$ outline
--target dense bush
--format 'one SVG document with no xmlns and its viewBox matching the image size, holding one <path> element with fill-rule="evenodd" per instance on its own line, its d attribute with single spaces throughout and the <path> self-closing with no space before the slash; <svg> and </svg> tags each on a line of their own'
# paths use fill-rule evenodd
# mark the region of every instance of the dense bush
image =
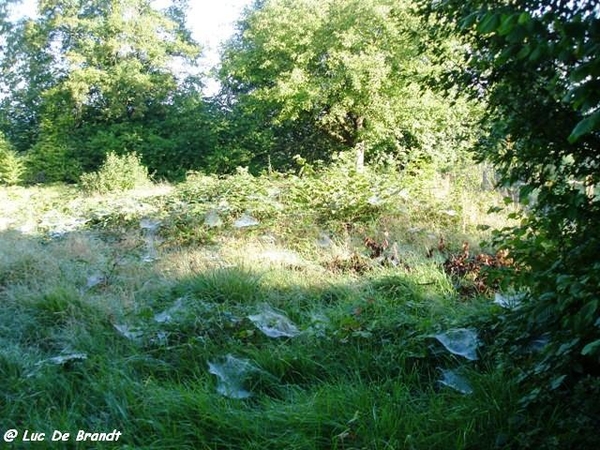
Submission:
<svg viewBox="0 0 600 450">
<path fill-rule="evenodd" d="M 91 192 L 104 193 L 114 191 L 122 191 L 145 186 L 150 184 L 148 170 L 142 163 L 141 158 L 135 153 L 131 153 L 123 156 L 119 156 L 114 153 L 110 152 L 101 168 L 96 172 L 83 174 L 80 179 L 80 184 L 83 190 L 87 192 Z"/>
<path fill-rule="evenodd" d="M 188 174 L 186 182 L 179 185 L 178 190 L 180 198 L 202 213 L 213 209 L 223 216 L 234 217 L 247 211 L 260 220 L 275 220 L 284 207 L 281 201 L 284 194 L 280 187 L 282 183 L 277 183 L 274 178 L 266 176 L 254 176 L 249 173 L 248 169 L 239 167 L 235 174 L 222 176 L 210 175 L 194 172 Z"/>
<path fill-rule="evenodd" d="M 81 165 L 75 155 L 73 149 L 69 146 L 61 142 L 61 139 L 51 136 L 46 136 L 35 144 L 35 146 L 27 153 L 26 181 L 37 183 L 41 183 L 64 182 L 73 183 L 77 181 L 82 172 Z"/>
<path fill-rule="evenodd" d="M 403 200 L 398 195 L 401 191 L 401 173 L 393 167 L 367 167 L 363 172 L 357 172 L 352 154 L 348 152 L 337 156 L 334 163 L 324 169 L 315 171 L 308 165 L 302 167 L 302 175 L 294 185 L 291 192 L 293 203 L 306 211 L 310 211 L 318 216 L 318 220 L 322 222 L 335 221 L 344 221 L 349 223 L 369 221 L 399 204 L 395 200 Z"/>
</svg>

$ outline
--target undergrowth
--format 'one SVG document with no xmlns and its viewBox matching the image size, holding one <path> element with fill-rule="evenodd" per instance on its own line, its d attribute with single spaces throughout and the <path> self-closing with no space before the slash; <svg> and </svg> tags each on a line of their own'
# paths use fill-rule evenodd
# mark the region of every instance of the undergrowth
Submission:
<svg viewBox="0 0 600 450">
<path fill-rule="evenodd" d="M 106 156 L 104 163 L 97 172 L 87 173 L 83 174 L 80 178 L 80 185 L 82 190 L 89 193 L 98 193 L 103 194 L 114 191 L 124 191 L 140 187 L 146 187 L 150 183 L 148 170 L 143 164 L 140 157 L 134 152 L 126 155 L 120 156 L 110 151 Z"/>
<path fill-rule="evenodd" d="M 0 300 L 0 377 L 3 385 L 0 417 L 3 429 L 34 430 L 51 435 L 53 431 L 123 432 L 119 443 L 105 443 L 106 448 L 307 449 L 441 449 L 510 448 L 516 441 L 519 390 L 509 371 L 496 364 L 491 330 L 484 318 L 500 311 L 490 298 L 479 294 L 461 295 L 453 278 L 444 272 L 443 262 L 468 239 L 475 249 L 486 236 L 479 224 L 496 225 L 503 218 L 483 214 L 492 202 L 501 202 L 494 194 L 473 188 L 439 192 L 439 178 L 411 180 L 391 171 L 380 177 L 373 171 L 355 175 L 341 164 L 324 174 L 252 176 L 243 171 L 226 179 L 192 173 L 183 184 L 92 197 L 81 195 L 76 188 L 6 188 L 1 199 L 10 211 L 0 224 Z M 449 352 L 435 336 L 456 329 L 474 329 L 480 335 L 476 361 Z M 261 316 L 271 328 L 283 327 L 285 334 L 271 338 L 260 324 Z M 467 393 L 447 382 L 442 382 L 449 373 L 468 385 Z"/>
</svg>

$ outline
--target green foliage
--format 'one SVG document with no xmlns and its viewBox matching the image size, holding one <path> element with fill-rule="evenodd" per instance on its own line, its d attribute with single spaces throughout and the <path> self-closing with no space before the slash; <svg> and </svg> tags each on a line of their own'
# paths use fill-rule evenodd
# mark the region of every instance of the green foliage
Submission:
<svg viewBox="0 0 600 450">
<path fill-rule="evenodd" d="M 193 65 L 201 50 L 184 28 L 183 3 L 178 2 L 166 11 L 158 11 L 145 0 L 96 0 L 89 2 L 63 0 L 55 2 L 40 2 L 38 17 L 12 24 L 0 60 L 4 68 L 0 82 L 8 87 L 11 94 L 2 99 L 0 129 L 4 129 L 20 151 L 31 150 L 33 160 L 32 179 L 75 181 L 81 173 L 97 169 L 109 150 L 121 153 L 136 152 L 144 157 L 159 176 L 175 178 L 183 175 L 181 165 L 188 169 L 198 167 L 198 154 L 207 147 L 206 114 L 202 114 L 202 102 L 199 96 L 199 79 L 190 76 L 183 82 L 177 79 L 172 64 L 175 59 Z"/>
<path fill-rule="evenodd" d="M 80 179 L 80 184 L 82 189 L 87 192 L 104 193 L 116 191 L 123 191 L 141 187 L 146 187 L 151 183 L 149 177 L 148 170 L 143 164 L 140 157 L 136 153 L 132 153 L 122 156 L 109 152 L 104 163 L 97 172 L 83 174 Z"/>
<path fill-rule="evenodd" d="M 43 46 L 43 34 L 39 28 L 34 26 L 28 21 L 21 20 L 17 23 L 11 21 L 8 13 L 11 5 L 19 2 L 16 0 L 8 0 L 0 6 L 5 13 L 0 14 L 0 34 L 3 40 L 3 44 L 0 48 L 0 84 L 4 94 L 0 100 L 0 128 L 7 136 L 17 151 L 21 153 L 30 149 L 36 142 L 39 136 L 41 106 L 43 93 L 55 84 L 52 60 L 52 56 L 42 50 Z"/>
<path fill-rule="evenodd" d="M 282 193 L 276 182 L 268 176 L 253 176 L 246 168 L 238 168 L 236 174 L 224 176 L 206 175 L 199 173 L 189 173 L 185 182 L 178 186 L 179 195 L 182 200 L 201 209 L 205 212 L 211 209 L 215 209 L 225 216 L 233 217 L 246 212 L 250 212 L 257 218 L 263 220 L 275 220 L 281 211 L 282 205 L 280 201 Z"/>
<path fill-rule="evenodd" d="M 171 94 L 176 86 L 174 75 L 167 67 L 172 57 L 177 56 L 190 60 L 198 56 L 199 49 L 178 27 L 177 22 L 165 14 L 154 10 L 145 0 L 113 0 L 109 2 L 98 1 L 69 7 L 69 2 L 42 3 L 40 8 L 41 20 L 37 25 L 45 31 L 48 46 L 54 37 L 62 33 L 74 36 L 61 51 L 68 68 L 67 75 L 58 80 L 57 89 L 68 94 L 77 119 L 107 120 L 140 118 Z"/>
<path fill-rule="evenodd" d="M 325 224 L 329 222 L 362 223 L 371 221 L 386 213 L 390 213 L 399 206 L 402 188 L 401 181 L 402 177 L 396 166 L 388 167 L 368 167 L 361 171 L 357 171 L 353 161 L 353 155 L 343 153 L 335 158 L 334 163 L 319 171 L 315 171 L 309 166 L 302 166 L 303 174 L 294 185 L 290 194 L 293 201 L 301 210 L 311 212 L 317 216 L 319 221 Z"/>
<path fill-rule="evenodd" d="M 185 172 L 192 170 L 200 170 L 208 165 L 207 160 L 208 156 L 213 149 L 218 146 L 216 134 L 218 119 L 220 113 L 215 106 L 201 97 L 199 91 L 192 86 L 182 90 L 170 100 L 169 108 L 161 115 L 152 115 L 146 124 L 141 124 L 139 134 L 141 142 L 137 150 L 156 177 L 179 181 L 185 178 Z"/>
<path fill-rule="evenodd" d="M 204 171 L 215 173 L 234 173 L 237 167 L 248 167 L 251 173 L 258 174 L 266 170 L 286 171 L 295 168 L 294 156 L 299 155 L 312 163 L 329 159 L 331 155 L 343 149 L 342 145 L 322 130 L 315 127 L 309 114 L 303 114 L 295 120 L 273 122 L 272 112 L 264 102 L 255 102 L 245 99 L 226 106 L 215 105 L 210 114 L 210 127 L 213 131 L 212 138 L 217 141 L 207 150 L 201 166 Z"/>
<path fill-rule="evenodd" d="M 496 232 L 496 244 L 508 248 L 519 269 L 507 282 L 529 292 L 528 299 L 505 329 L 509 342 L 513 336 L 524 335 L 523 346 L 545 333 L 551 341 L 543 352 L 531 357 L 524 380 L 530 391 L 522 403 L 547 415 L 562 401 L 572 407 L 567 393 L 579 389 L 590 374 L 596 376 L 600 371 L 600 347 L 596 344 L 600 338 L 598 297 L 600 282 L 598 256 L 600 249 L 598 186 L 600 182 L 600 121 L 597 52 L 600 41 L 598 8 L 594 2 L 555 2 L 547 0 L 529 0 L 520 3 L 475 1 L 436 1 L 430 12 L 439 19 L 437 31 L 444 39 L 448 32 L 461 34 L 469 45 L 463 66 L 444 79 L 448 84 L 471 90 L 472 96 L 483 96 L 488 104 L 484 122 L 488 134 L 476 148 L 479 157 L 492 162 L 500 173 L 501 183 L 507 186 L 521 183 L 520 198 L 528 210 L 519 217 L 520 225 Z M 575 445 L 577 432 L 568 432 L 562 426 L 556 432 L 556 448 L 567 446 L 588 447 L 589 443 Z M 581 413 L 575 420 L 587 424 L 586 413 Z"/>
<path fill-rule="evenodd" d="M 22 177 L 24 173 L 25 167 L 22 157 L 13 150 L 2 133 L 0 133 L 0 184 L 13 185 L 18 184 L 22 181 Z"/>
<path fill-rule="evenodd" d="M 436 245 L 440 236 L 453 236 L 482 235 L 480 225 L 485 229 L 506 222 L 501 214 L 487 215 L 486 211 L 492 206 L 503 205 L 502 198 L 494 191 L 481 189 L 482 169 L 472 161 L 464 160 L 461 167 L 440 175 L 433 164 L 403 167 L 401 163 L 389 157 L 368 165 L 360 172 L 356 170 L 352 153 L 344 152 L 333 155 L 334 162 L 328 165 L 310 164 L 298 155 L 295 159 L 297 173 L 252 175 L 247 169 L 239 168 L 235 174 L 220 176 L 189 173 L 186 181 L 177 187 L 179 201 L 171 204 L 172 214 L 166 228 L 172 231 L 172 238 L 180 237 L 189 242 L 185 235 L 192 241 L 206 242 L 207 236 L 215 231 L 204 225 L 205 216 L 216 212 L 226 228 L 247 212 L 260 221 L 262 230 L 273 227 L 283 233 L 296 234 L 300 228 L 313 234 L 315 225 L 325 229 L 332 227 L 338 231 L 339 224 L 344 224 L 342 228 L 358 228 L 393 217 L 402 223 L 401 230 L 408 240 L 422 241 L 423 245 Z M 294 228 L 288 228 L 281 218 L 292 213 L 298 217 Z M 435 242 L 427 242 L 432 234 Z"/>
<path fill-rule="evenodd" d="M 395 2 L 384 0 L 354 1 L 304 1 L 274 0 L 260 3 L 248 13 L 241 23 L 241 31 L 225 49 L 221 73 L 225 94 L 275 126 L 291 123 L 296 130 L 311 126 L 347 149 L 356 149 L 359 167 L 365 151 L 390 151 L 406 159 L 433 158 L 447 151 L 458 152 L 460 145 L 455 145 L 474 131 L 465 124 L 473 112 L 466 103 L 459 101 L 451 107 L 419 83 L 422 76 L 434 70 L 418 44 L 425 25 L 413 12 L 408 2 Z M 335 147 L 329 145 L 322 149 L 320 159 L 328 160 Z M 289 156 L 304 152 L 293 152 Z"/>
<path fill-rule="evenodd" d="M 60 182 L 58 181 L 73 183 L 77 181 L 82 172 L 81 166 L 69 145 L 63 143 L 61 139 L 54 136 L 45 136 L 39 140 L 27 155 L 26 174 L 26 180 L 33 183 L 43 183 Z"/>
<path fill-rule="evenodd" d="M 13 150 L 7 150 L 0 153 L 0 183 L 11 185 L 15 185 L 20 183 L 25 170 L 25 165 L 21 157 Z"/>
<path fill-rule="evenodd" d="M 493 448 L 499 440 L 511 446 L 514 426 L 508 419 L 516 409 L 515 384 L 501 371 L 487 363 L 487 345 L 480 348 L 481 362 L 471 363 L 447 353 L 431 336 L 450 327 L 472 325 L 471 318 L 481 316 L 493 306 L 485 300 L 457 301 L 440 266 L 424 256 L 421 245 L 401 247 L 400 255 L 411 267 L 377 267 L 363 277 L 328 269 L 322 260 L 333 260 L 337 252 L 362 252 L 364 233 L 390 231 L 389 238 L 405 242 L 409 235 L 390 228 L 398 218 L 383 214 L 379 221 L 350 228 L 329 219 L 328 230 L 344 230 L 351 235 L 333 234 L 328 248 L 317 245 L 313 231 L 323 228 L 309 204 L 294 205 L 292 183 L 305 190 L 304 178 L 319 181 L 306 165 L 302 176 L 253 176 L 243 170 L 229 178 L 192 174 L 184 184 L 141 198 L 141 191 L 88 197 L 76 189 L 55 186 L 0 190 L 0 202 L 15 212 L 13 228 L 21 229 L 24 222 L 47 223 L 54 212 L 83 219 L 86 230 L 71 230 L 60 237 L 40 236 L 41 229 L 0 232 L 0 369 L 6 402 L 0 402 L 0 414 L 7 427 L 72 430 L 123 430 L 122 445 L 148 449 L 181 448 L 329 449 L 334 448 Z M 159 246 L 177 209 L 200 217 L 203 205 L 228 201 L 233 213 L 262 205 L 271 194 L 284 207 L 272 221 L 267 207 L 260 213 L 265 223 L 257 234 L 248 229 L 235 230 L 225 226 L 213 232 L 212 245 Z M 246 399 L 224 398 L 209 364 L 223 361 L 226 355 L 249 362 L 256 370 L 246 374 L 231 369 L 230 374 L 253 395 Z M 295 337 L 270 338 L 250 319 L 271 309 L 290 320 L 300 331 Z M 468 396 L 440 383 L 442 369 L 457 369 L 474 390 Z M 126 215 L 132 207 L 130 222 L 107 222 L 102 232 L 87 222 L 109 211 Z M 350 156 L 336 163 L 341 174 L 325 171 L 322 176 L 357 180 Z M 138 248 L 150 242 L 157 243 L 157 260 L 142 259 Z M 296 263 L 273 264 L 273 257 L 282 252 L 296 254 Z M 351 210 L 338 214 L 343 222 L 356 213 Z M 376 175 L 366 170 L 362 175 L 374 184 Z M 360 196 L 370 190 L 362 183 Z"/>
</svg>

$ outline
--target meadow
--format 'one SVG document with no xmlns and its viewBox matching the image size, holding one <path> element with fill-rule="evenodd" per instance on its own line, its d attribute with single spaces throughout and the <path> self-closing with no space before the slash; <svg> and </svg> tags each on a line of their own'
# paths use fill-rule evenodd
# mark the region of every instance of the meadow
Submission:
<svg viewBox="0 0 600 450">
<path fill-rule="evenodd" d="M 284 449 L 474 449 L 503 447 L 512 441 L 519 388 L 494 360 L 491 317 L 502 312 L 499 289 L 475 263 L 475 255 L 497 256 L 485 243 L 491 229 L 507 224 L 506 212 L 487 213 L 491 207 L 505 204 L 498 192 L 482 189 L 476 176 L 447 178 L 430 172 L 407 176 L 380 169 L 356 174 L 340 163 L 318 173 L 298 175 L 267 174 L 255 177 L 243 170 L 229 176 L 190 175 L 181 184 L 145 184 L 124 191 L 90 191 L 77 186 L 3 187 L 0 193 L 0 302 L 0 377 L 2 381 L 0 412 L 2 431 L 15 428 L 20 434 L 9 448 Z M 114 442 L 75 441 L 79 429 L 91 433 L 122 432 Z M 23 443 L 24 431 L 46 433 L 44 442 Z M 54 430 L 71 433 L 69 442 L 50 442 Z M 451 270 L 453 262 L 471 263 L 471 270 Z"/>
</svg>

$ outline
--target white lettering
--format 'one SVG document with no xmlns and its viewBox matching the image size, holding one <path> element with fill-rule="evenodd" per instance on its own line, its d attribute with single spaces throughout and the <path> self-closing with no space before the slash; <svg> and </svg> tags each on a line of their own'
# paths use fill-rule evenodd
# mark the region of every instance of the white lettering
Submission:
<svg viewBox="0 0 600 450">
<path fill-rule="evenodd" d="M 51 438 L 52 441 L 65 441 L 65 442 L 69 440 L 70 434 L 68 433 L 62 433 L 62 432 L 58 430 L 54 430 L 54 431 Z"/>
<path fill-rule="evenodd" d="M 104 442 L 113 442 L 118 441 L 121 436 L 122 432 L 115 429 L 112 432 L 108 433 L 103 432 L 101 433 L 96 432 L 92 433 L 84 430 L 79 430 L 76 436 L 76 441 L 81 441 Z"/>
<path fill-rule="evenodd" d="M 39 441 L 44 441 L 45 437 L 45 433 L 41 433 L 31 432 L 29 430 L 25 430 L 22 441 L 23 439 L 24 443 L 26 441 L 30 442 Z"/>
</svg>

